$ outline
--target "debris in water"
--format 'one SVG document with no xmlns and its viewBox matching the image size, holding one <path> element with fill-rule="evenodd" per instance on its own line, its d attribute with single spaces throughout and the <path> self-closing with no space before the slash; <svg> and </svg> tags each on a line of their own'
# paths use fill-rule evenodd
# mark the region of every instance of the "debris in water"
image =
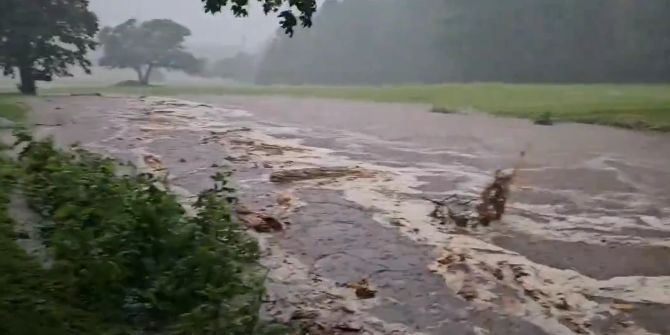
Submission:
<svg viewBox="0 0 670 335">
<path fill-rule="evenodd" d="M 356 296 L 360 299 L 370 299 L 376 296 L 377 291 L 371 288 L 368 280 L 365 278 L 360 280 L 360 281 L 356 283 L 352 283 L 348 284 L 348 287 L 353 288 L 355 291 Z"/>
<path fill-rule="evenodd" d="M 288 191 L 285 191 L 280 193 L 277 197 L 277 204 L 284 207 L 290 207 L 294 201 L 292 194 Z"/>
<path fill-rule="evenodd" d="M 282 155 L 286 152 L 304 152 L 305 149 L 262 142 L 250 139 L 237 138 L 233 138 L 228 141 L 230 145 L 238 147 L 244 146 L 251 151 L 262 152 L 267 156 Z M 227 133 L 216 133 L 207 139 L 212 139 L 221 140 L 220 136 Z"/>
<path fill-rule="evenodd" d="M 478 198 L 456 194 L 451 194 L 443 200 L 429 200 L 435 204 L 435 208 L 429 215 L 438 220 L 441 225 L 454 224 L 460 227 L 466 227 L 478 217 L 475 208 L 475 204 Z"/>
<path fill-rule="evenodd" d="M 230 156 L 230 155 L 223 158 L 226 160 L 232 162 L 248 162 L 250 159 L 250 157 L 246 155 L 236 156 Z"/>
<path fill-rule="evenodd" d="M 445 221 L 451 221 L 456 225 L 462 227 L 467 226 L 468 222 L 475 217 L 472 205 L 475 203 L 476 199 L 471 197 L 454 195 L 446 199 L 446 205 L 443 211 L 447 215 L 442 219 L 448 219 Z"/>
<path fill-rule="evenodd" d="M 292 314 L 290 318 L 292 320 L 300 320 L 315 319 L 319 317 L 320 315 L 319 311 L 315 310 L 297 309 Z"/>
<path fill-rule="evenodd" d="M 316 168 L 308 168 L 284 170 L 273 172 L 270 176 L 270 181 L 277 183 L 285 183 L 308 180 L 331 178 L 338 178 L 348 176 L 353 176 L 361 178 L 370 176 L 370 173 L 358 168 L 338 167 L 320 167 Z"/>
<path fill-rule="evenodd" d="M 515 167 L 510 170 L 497 170 L 494 176 L 493 182 L 487 186 L 481 194 L 480 199 L 481 203 L 477 206 L 477 211 L 479 215 L 479 223 L 483 225 L 487 225 L 492 221 L 500 220 L 505 213 L 506 205 L 508 199 L 511 186 L 524 160 L 526 153 L 525 151 L 521 151 L 519 158 Z"/>
<path fill-rule="evenodd" d="M 469 282 L 465 282 L 461 288 L 457 293 L 460 296 L 466 300 L 469 301 L 473 300 L 478 297 L 478 293 L 473 284 Z"/>
<path fill-rule="evenodd" d="M 449 254 L 442 258 L 437 261 L 439 264 L 444 265 L 448 265 L 454 263 L 461 262 L 465 262 L 468 257 L 468 256 L 464 254 L 460 254 L 452 253 L 453 254 Z"/>
<path fill-rule="evenodd" d="M 567 301 L 564 297 L 560 297 L 558 301 L 554 303 L 554 306 L 559 309 L 562 310 L 569 310 L 570 308 L 570 307 Z"/>
<path fill-rule="evenodd" d="M 504 278 L 504 274 L 500 268 L 496 268 L 492 273 L 495 278 L 499 280 L 503 280 Z"/>
<path fill-rule="evenodd" d="M 389 221 L 389 222 L 392 226 L 401 227 L 405 226 L 404 222 L 403 224 L 403 219 L 398 218 L 394 218 Z"/>
<path fill-rule="evenodd" d="M 537 289 L 531 285 L 527 283 L 522 283 L 521 286 L 524 292 L 524 294 L 528 296 L 535 301 L 539 301 L 541 300 L 543 296 L 547 295 L 543 292 Z"/>
<path fill-rule="evenodd" d="M 242 132 L 248 132 L 252 130 L 251 128 L 247 127 L 241 127 L 239 128 L 235 128 L 229 129 L 222 131 L 210 131 L 210 135 L 215 136 L 223 136 L 227 135 L 231 133 Z"/>
<path fill-rule="evenodd" d="M 353 320 L 343 320 L 345 321 L 341 321 L 333 326 L 334 329 L 340 330 L 346 332 L 359 332 L 363 330 L 363 326 L 360 322 Z"/>
<path fill-rule="evenodd" d="M 250 215 L 252 216 L 243 217 L 242 220 L 247 226 L 259 232 L 263 233 L 267 233 L 275 231 L 282 231 L 284 228 L 281 222 L 275 218 L 271 216 L 267 215 Z"/>
<path fill-rule="evenodd" d="M 294 152 L 303 152 L 306 150 L 299 148 L 291 147 L 272 144 L 257 142 L 252 145 L 252 150 L 256 151 L 260 151 L 264 153 L 269 156 L 278 155 L 283 155 L 285 151 Z"/>
<path fill-rule="evenodd" d="M 500 220 L 505 212 L 506 203 L 509 197 L 510 189 L 522 161 L 525 156 L 525 151 L 522 151 L 517 166 L 510 170 L 496 170 L 493 182 L 485 187 L 479 198 L 470 195 L 454 194 L 450 195 L 442 200 L 425 199 L 435 203 L 435 208 L 429 215 L 437 220 L 444 225 L 452 223 L 459 227 L 463 227 L 481 225 L 488 226 L 490 222 Z"/>
<path fill-rule="evenodd" d="M 629 320 L 621 320 L 617 322 L 620 325 L 625 328 L 628 328 L 634 325 L 634 322 Z"/>
<path fill-rule="evenodd" d="M 255 212 L 246 207 L 242 205 L 236 205 L 236 213 L 241 222 L 247 227 L 253 229 L 258 232 L 265 233 L 280 231 L 284 230 L 284 226 L 279 220 L 274 217 L 267 214 Z"/>
<path fill-rule="evenodd" d="M 511 264 L 510 267 L 516 281 L 519 282 L 521 281 L 521 278 L 531 275 L 523 268 L 523 266 L 519 264 Z"/>
<path fill-rule="evenodd" d="M 235 208 L 235 211 L 237 215 L 246 215 L 253 214 L 253 211 L 252 211 L 247 207 L 241 204 L 237 204 Z"/>
<path fill-rule="evenodd" d="M 503 280 L 504 278 L 504 274 L 502 269 L 498 267 L 495 267 L 483 262 L 478 263 L 479 268 L 480 268 L 487 272 L 492 274 L 497 280 Z"/>
<path fill-rule="evenodd" d="M 573 332 L 577 334 L 589 334 L 592 332 L 590 332 L 586 329 L 585 325 L 581 325 L 576 321 L 575 321 L 573 317 L 567 316 L 559 318 L 559 321 Z"/>
<path fill-rule="evenodd" d="M 622 311 L 631 311 L 636 308 L 635 307 L 635 306 L 631 304 L 621 303 L 615 303 L 610 306 L 613 308 Z"/>
<path fill-rule="evenodd" d="M 479 223 L 485 226 L 489 226 L 490 222 L 500 220 L 505 212 L 506 205 L 509 195 L 510 187 L 516 173 L 516 170 L 507 171 L 501 170 L 497 170 L 495 173 L 493 182 L 486 187 L 481 194 L 480 198 L 480 202 L 477 206 L 477 210 Z"/>
<path fill-rule="evenodd" d="M 148 154 L 143 156 L 144 163 L 151 169 L 154 171 L 162 171 L 166 170 L 161 160 L 155 156 L 153 155 Z"/>
</svg>

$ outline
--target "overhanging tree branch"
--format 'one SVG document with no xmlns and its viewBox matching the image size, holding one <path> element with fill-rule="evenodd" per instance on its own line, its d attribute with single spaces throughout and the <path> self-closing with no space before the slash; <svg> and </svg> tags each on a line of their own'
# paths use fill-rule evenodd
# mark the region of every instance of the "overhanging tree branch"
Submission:
<svg viewBox="0 0 670 335">
<path fill-rule="evenodd" d="M 294 29 L 299 23 L 304 27 L 311 27 L 312 23 L 312 18 L 317 9 L 316 0 L 257 0 L 262 6 L 263 10 L 266 15 L 270 13 L 278 13 L 280 27 L 290 36 L 294 34 Z M 238 17 L 244 17 L 248 16 L 249 0 L 200 0 L 204 5 L 205 11 L 209 13 L 217 13 L 229 7 L 233 14 Z M 287 8 L 282 11 L 281 8 Z"/>
</svg>

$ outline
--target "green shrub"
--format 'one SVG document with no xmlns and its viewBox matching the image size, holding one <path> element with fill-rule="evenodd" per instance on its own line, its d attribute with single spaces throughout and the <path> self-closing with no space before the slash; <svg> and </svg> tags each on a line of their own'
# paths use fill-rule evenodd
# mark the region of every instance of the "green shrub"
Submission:
<svg viewBox="0 0 670 335">
<path fill-rule="evenodd" d="M 63 282 L 63 290 L 79 308 L 101 314 L 112 323 L 127 325 L 129 330 L 184 334 L 252 334 L 258 322 L 258 311 L 263 290 L 264 273 L 258 264 L 259 253 L 258 244 L 231 218 L 231 206 L 235 199 L 226 183 L 227 176 L 220 174 L 214 177 L 214 188 L 200 194 L 194 206 L 196 214 L 189 217 L 173 195 L 163 190 L 151 174 L 121 175 L 116 162 L 79 149 L 68 152 L 55 149 L 50 141 L 32 141 L 25 134 L 21 139 L 28 144 L 19 156 L 19 164 L 22 172 L 21 185 L 31 206 L 49 223 L 42 234 L 54 258 L 53 274 Z"/>
</svg>

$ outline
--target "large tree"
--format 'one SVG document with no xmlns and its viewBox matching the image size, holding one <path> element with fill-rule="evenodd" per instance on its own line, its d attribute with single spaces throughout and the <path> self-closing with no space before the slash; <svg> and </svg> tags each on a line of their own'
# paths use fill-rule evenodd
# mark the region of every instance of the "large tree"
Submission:
<svg viewBox="0 0 670 335">
<path fill-rule="evenodd" d="M 69 69 L 72 65 L 80 65 L 88 74 L 91 64 L 86 57 L 87 52 L 95 48 L 94 36 L 98 30 L 98 19 L 88 8 L 89 0 L 0 0 L 0 66 L 4 76 L 14 76 L 18 70 L 21 81 L 19 88 L 23 94 L 36 94 L 36 81 L 50 81 L 53 76 L 71 76 Z"/>
<path fill-rule="evenodd" d="M 127 68 L 135 70 L 138 76 L 138 82 L 142 85 L 148 85 L 153 70 L 160 68 L 171 70 L 180 70 L 190 74 L 199 73 L 202 62 L 186 50 L 183 44 L 191 33 L 189 29 L 173 21 L 166 19 L 158 19 L 139 23 L 134 18 L 114 27 L 106 27 L 100 32 L 99 39 L 103 47 L 103 56 L 100 60 L 100 65 L 111 68 Z"/>
<path fill-rule="evenodd" d="M 270 13 L 277 13 L 280 19 L 279 23 L 284 32 L 291 36 L 293 35 L 294 29 L 299 23 L 304 27 L 310 27 L 312 24 L 312 17 L 317 9 L 316 0 L 257 0 L 257 2 L 262 4 L 263 9 L 266 15 Z M 232 12 L 235 16 L 247 16 L 248 12 L 249 0 L 200 0 L 204 5 L 206 12 L 213 13 L 221 12 L 224 8 L 229 7 Z"/>
</svg>

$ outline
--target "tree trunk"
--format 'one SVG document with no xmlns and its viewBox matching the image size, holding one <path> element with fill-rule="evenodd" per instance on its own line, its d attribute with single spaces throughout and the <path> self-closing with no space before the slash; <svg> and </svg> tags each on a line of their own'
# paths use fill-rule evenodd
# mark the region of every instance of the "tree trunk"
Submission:
<svg viewBox="0 0 670 335">
<path fill-rule="evenodd" d="M 150 77 L 153 69 L 154 64 L 149 64 L 144 75 L 143 80 L 140 81 L 141 84 L 145 86 L 148 86 L 150 81 Z"/>
<path fill-rule="evenodd" d="M 30 66 L 21 66 L 19 69 L 21 83 L 19 87 L 20 92 L 25 95 L 36 95 L 37 91 L 36 86 L 36 81 L 34 75 L 34 69 Z"/>
<path fill-rule="evenodd" d="M 134 69 L 138 76 L 138 83 L 142 85 L 143 85 L 144 80 L 143 78 L 143 74 L 141 68 L 142 67 L 137 67 L 135 68 Z"/>
</svg>

